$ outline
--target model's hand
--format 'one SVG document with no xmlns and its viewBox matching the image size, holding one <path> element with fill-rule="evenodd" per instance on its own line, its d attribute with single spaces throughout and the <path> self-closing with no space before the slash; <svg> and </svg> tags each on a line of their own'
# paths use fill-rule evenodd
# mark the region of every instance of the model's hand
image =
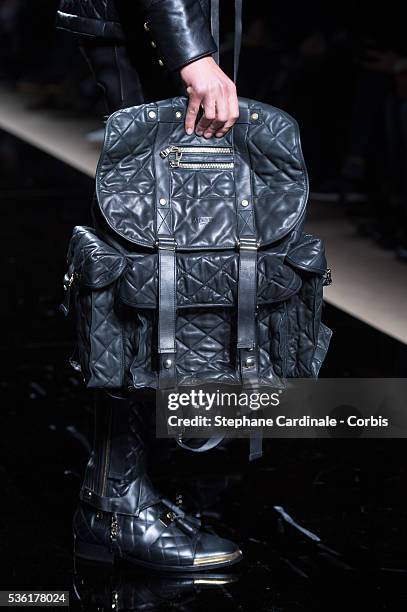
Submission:
<svg viewBox="0 0 407 612">
<path fill-rule="evenodd" d="M 220 138 L 232 127 L 239 115 L 239 109 L 235 83 L 221 70 L 212 57 L 206 57 L 197 60 L 187 65 L 180 70 L 181 77 L 185 85 L 189 100 L 185 121 L 185 129 L 188 134 L 192 134 L 194 129 L 197 135 L 209 138 L 215 135 Z M 200 105 L 204 112 L 195 128 L 195 124 Z"/>
</svg>

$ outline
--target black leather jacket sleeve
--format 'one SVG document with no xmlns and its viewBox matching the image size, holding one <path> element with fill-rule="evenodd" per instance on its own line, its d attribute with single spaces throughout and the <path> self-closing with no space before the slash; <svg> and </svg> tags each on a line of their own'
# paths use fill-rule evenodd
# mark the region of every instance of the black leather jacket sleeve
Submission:
<svg viewBox="0 0 407 612">
<path fill-rule="evenodd" d="M 211 35 L 208 16 L 204 12 L 200 0 L 141 0 L 140 4 L 145 18 L 145 29 L 150 33 L 153 44 L 156 44 L 160 55 L 166 67 L 171 70 L 177 70 L 198 59 L 213 54 L 217 49 L 215 43 Z"/>
</svg>

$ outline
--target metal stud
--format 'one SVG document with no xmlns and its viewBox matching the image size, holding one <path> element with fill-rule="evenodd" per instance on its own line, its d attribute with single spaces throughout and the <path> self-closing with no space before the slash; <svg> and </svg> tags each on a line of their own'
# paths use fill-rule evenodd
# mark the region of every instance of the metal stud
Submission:
<svg viewBox="0 0 407 612">
<path fill-rule="evenodd" d="M 249 205 L 249 201 L 247 199 L 243 199 L 241 202 L 241 206 L 243 207 L 247 207 Z"/>
<path fill-rule="evenodd" d="M 253 366 L 255 362 L 254 358 L 250 357 L 248 357 L 245 361 L 245 367 L 249 368 Z"/>
<path fill-rule="evenodd" d="M 251 115 L 251 119 L 253 120 L 257 120 L 259 118 L 259 114 L 257 112 L 253 112 Z"/>
<path fill-rule="evenodd" d="M 156 48 L 157 46 L 155 42 L 156 41 L 151 41 L 150 43 L 152 48 Z"/>
<path fill-rule="evenodd" d="M 180 111 L 176 111 L 175 113 L 175 117 L 178 119 L 180 119 L 182 117 L 182 113 Z"/>
<path fill-rule="evenodd" d="M 165 206 L 167 204 L 167 200 L 165 198 L 161 198 L 160 197 L 159 202 L 161 206 Z"/>
<path fill-rule="evenodd" d="M 148 116 L 152 119 L 155 119 L 157 115 L 155 111 L 151 110 L 148 112 Z"/>
<path fill-rule="evenodd" d="M 163 60 L 159 59 L 158 62 L 158 63 L 161 67 L 165 65 L 164 64 Z"/>
<path fill-rule="evenodd" d="M 150 29 L 148 25 L 148 22 L 145 22 L 143 26 L 145 31 L 148 31 L 146 32 L 150 31 Z"/>
<path fill-rule="evenodd" d="M 163 364 L 165 369 L 169 369 L 172 365 L 172 360 L 168 358 L 168 359 L 165 360 Z"/>
</svg>

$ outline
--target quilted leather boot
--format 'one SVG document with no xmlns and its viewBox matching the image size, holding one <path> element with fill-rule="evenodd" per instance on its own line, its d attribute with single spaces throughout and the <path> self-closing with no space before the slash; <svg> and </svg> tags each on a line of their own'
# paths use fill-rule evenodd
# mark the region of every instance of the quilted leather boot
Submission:
<svg viewBox="0 0 407 612">
<path fill-rule="evenodd" d="M 186 514 L 177 506 L 159 495 L 154 488 L 145 471 L 145 446 L 140 435 L 142 428 L 142 410 L 130 401 L 114 400 L 107 396 L 99 396 L 95 410 L 95 436 L 93 452 L 88 464 L 80 494 L 81 501 L 75 513 L 73 523 L 75 555 L 79 558 L 113 564 L 115 558 L 121 558 L 143 567 L 169 571 L 198 571 L 229 566 L 241 560 L 242 554 L 236 544 L 203 531 L 197 518 Z"/>
</svg>

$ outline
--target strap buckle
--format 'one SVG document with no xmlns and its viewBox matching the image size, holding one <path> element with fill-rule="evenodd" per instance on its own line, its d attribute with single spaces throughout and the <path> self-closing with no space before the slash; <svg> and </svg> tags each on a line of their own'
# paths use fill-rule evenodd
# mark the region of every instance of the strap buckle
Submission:
<svg viewBox="0 0 407 612">
<path fill-rule="evenodd" d="M 176 520 L 177 516 L 172 510 L 169 510 L 162 513 L 159 518 L 160 522 L 166 527 L 167 527 Z"/>
<path fill-rule="evenodd" d="M 241 237 L 237 242 L 237 245 L 240 250 L 247 250 L 256 251 L 258 247 L 259 246 L 257 241 L 256 238 L 245 237 Z"/>
<path fill-rule="evenodd" d="M 177 246 L 177 244 L 174 238 L 168 237 L 160 237 L 156 242 L 156 246 L 157 246 L 159 250 L 170 250 L 175 251 Z"/>
</svg>

